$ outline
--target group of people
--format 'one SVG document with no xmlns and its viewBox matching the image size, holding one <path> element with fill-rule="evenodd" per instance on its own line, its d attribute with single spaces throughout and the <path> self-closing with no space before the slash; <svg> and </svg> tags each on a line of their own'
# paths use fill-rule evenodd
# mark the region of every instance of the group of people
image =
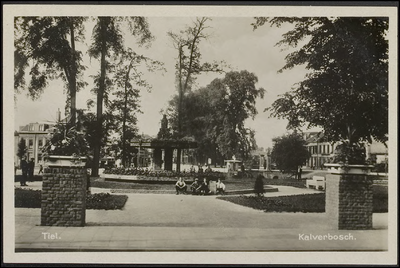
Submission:
<svg viewBox="0 0 400 268">
<path fill-rule="evenodd" d="M 206 178 L 204 178 L 202 183 L 199 183 L 198 177 L 197 179 L 196 177 L 194 181 L 190 186 L 190 188 L 192 195 L 205 195 L 210 194 L 211 191 L 210 191 L 208 183 Z M 185 194 L 187 193 L 187 186 L 185 182 L 182 178 L 183 177 L 179 177 L 179 178 L 175 185 L 176 190 L 176 194 L 179 195 L 180 193 Z M 219 194 L 224 194 L 225 192 L 225 185 L 221 180 L 220 178 L 216 183 L 216 193 Z"/>
<path fill-rule="evenodd" d="M 197 172 L 200 173 L 200 174 L 203 173 L 210 173 L 214 171 L 212 170 L 210 165 L 206 165 L 207 167 L 204 171 L 203 167 L 200 165 L 198 165 L 198 167 Z M 194 165 L 192 165 L 190 169 L 190 172 L 191 174 L 196 173 L 196 171 Z M 185 169 L 183 172 L 185 173 Z"/>
<path fill-rule="evenodd" d="M 34 169 L 35 165 L 34 158 L 30 158 L 32 159 L 28 162 L 27 162 L 25 157 L 21 158 L 20 167 L 22 171 L 22 177 L 20 183 L 21 186 L 28 186 L 26 183 L 29 178 L 29 181 L 33 181 L 34 175 Z"/>
</svg>

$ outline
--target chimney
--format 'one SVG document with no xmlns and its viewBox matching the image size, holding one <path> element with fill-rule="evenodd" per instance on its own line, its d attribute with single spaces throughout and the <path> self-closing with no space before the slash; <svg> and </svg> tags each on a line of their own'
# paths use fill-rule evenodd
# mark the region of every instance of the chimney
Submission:
<svg viewBox="0 0 400 268">
<path fill-rule="evenodd" d="M 58 110 L 56 114 L 56 121 L 59 122 L 61 121 L 61 112 L 59 108 L 58 109 Z"/>
</svg>

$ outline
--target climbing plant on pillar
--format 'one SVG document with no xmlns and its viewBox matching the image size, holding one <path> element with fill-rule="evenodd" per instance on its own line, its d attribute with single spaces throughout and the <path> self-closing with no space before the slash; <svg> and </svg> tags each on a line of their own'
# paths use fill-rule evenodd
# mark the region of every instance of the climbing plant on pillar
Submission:
<svg viewBox="0 0 400 268">
<path fill-rule="evenodd" d="M 57 123 L 49 134 L 48 138 L 45 145 L 42 150 L 44 158 L 49 166 L 84 166 L 88 156 L 89 148 L 88 142 L 86 140 L 83 132 L 77 130 L 76 127 L 61 123 Z"/>
</svg>

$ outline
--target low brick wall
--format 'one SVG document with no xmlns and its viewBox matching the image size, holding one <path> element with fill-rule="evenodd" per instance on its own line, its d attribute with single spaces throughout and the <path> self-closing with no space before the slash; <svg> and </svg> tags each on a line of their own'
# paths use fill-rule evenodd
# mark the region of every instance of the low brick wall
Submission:
<svg viewBox="0 0 400 268">
<path fill-rule="evenodd" d="M 372 190 L 373 180 L 370 176 L 364 175 L 334 174 L 326 174 L 326 213 L 333 227 L 340 230 L 361 230 L 372 229 L 373 189 Z"/>
<path fill-rule="evenodd" d="M 43 176 L 41 210 L 41 226 L 85 226 L 86 195 L 87 183 L 87 173 L 85 168 L 75 167 L 54 167 L 50 168 L 45 168 Z"/>
</svg>

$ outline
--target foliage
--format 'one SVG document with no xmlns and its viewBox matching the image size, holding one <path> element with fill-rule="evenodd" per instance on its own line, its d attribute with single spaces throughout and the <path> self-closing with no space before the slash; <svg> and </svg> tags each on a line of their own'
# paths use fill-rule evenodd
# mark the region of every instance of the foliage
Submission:
<svg viewBox="0 0 400 268">
<path fill-rule="evenodd" d="M 256 178 L 254 186 L 254 193 L 258 196 L 262 196 L 264 193 L 265 192 L 264 188 L 264 184 L 263 179 L 265 178 L 261 175 L 258 175 Z"/>
<path fill-rule="evenodd" d="M 136 125 L 137 121 L 136 113 L 141 112 L 139 102 L 140 92 L 141 88 L 150 91 L 152 87 L 147 81 L 143 79 L 143 73 L 140 71 L 139 66 L 144 64 L 149 72 L 162 69 L 163 64 L 161 62 L 153 60 L 145 56 L 137 54 L 129 48 L 121 55 L 114 74 L 114 83 L 118 90 L 112 93 L 116 98 L 107 106 L 114 116 L 115 126 L 114 131 L 119 134 L 120 138 L 119 144 L 121 149 L 121 157 L 123 166 L 128 165 L 127 160 L 132 158 L 135 150 L 136 149 L 130 146 L 129 141 L 137 135 L 137 129 Z"/>
<path fill-rule="evenodd" d="M 86 209 L 108 210 L 112 210 L 121 209 L 123 208 L 128 198 L 128 196 L 124 195 L 112 195 L 108 193 L 95 193 L 97 194 L 93 194 L 87 195 L 86 202 Z"/>
<path fill-rule="evenodd" d="M 193 137 L 199 143 L 198 156 L 203 162 L 209 157 L 220 160 L 229 159 L 234 155 L 244 158 L 249 157 L 250 151 L 256 148 L 256 144 L 254 136 L 254 131 L 244 126 L 245 119 L 254 118 L 257 113 L 256 106 L 256 99 L 264 96 L 264 89 L 254 86 L 259 81 L 256 75 L 244 70 L 239 72 L 233 71 L 226 74 L 224 78 L 213 80 L 210 84 L 203 88 L 187 93 L 184 97 L 184 104 L 182 110 L 182 135 Z M 170 101 L 170 115 L 173 128 L 177 126 L 175 114 L 176 114 L 176 104 L 178 101 L 178 95 Z"/>
<path fill-rule="evenodd" d="M 366 164 L 366 152 L 364 144 L 360 143 L 349 144 L 351 143 L 345 141 L 338 145 L 337 145 L 334 157 L 334 162 L 336 163 L 347 164 Z"/>
<path fill-rule="evenodd" d="M 323 128 L 326 136 L 330 141 L 346 141 L 351 144 L 356 144 L 363 141 L 371 141 L 371 137 L 378 141 L 385 142 L 387 138 L 388 128 L 388 42 L 386 35 L 388 28 L 388 18 L 378 17 L 303 17 L 299 18 L 291 17 L 278 17 L 274 18 L 257 18 L 253 25 L 255 29 L 266 23 L 279 27 L 284 23 L 290 23 L 294 25 L 293 29 L 285 33 L 281 41 L 277 43 L 278 46 L 285 45 L 292 47 L 301 47 L 286 56 L 286 63 L 280 71 L 304 64 L 309 71 L 305 79 L 297 84 L 294 89 L 286 93 L 273 103 L 269 110 L 272 116 L 289 119 L 288 128 L 297 128 L 306 124 L 310 127 L 318 126 Z"/>
<path fill-rule="evenodd" d="M 50 136 L 47 140 L 42 150 L 43 154 L 47 155 L 82 156 L 86 156 L 89 151 L 89 145 L 85 138 L 84 133 L 77 131 L 76 127 L 71 127 L 65 124 L 61 123 L 57 123 L 54 127 L 52 132 L 48 134 Z"/>
<path fill-rule="evenodd" d="M 306 146 L 306 142 L 300 135 L 296 133 L 289 134 L 279 137 L 273 139 L 274 145 L 271 154 L 272 161 L 276 164 L 277 168 L 281 171 L 287 173 L 294 171 L 297 173 L 298 167 L 302 166 L 310 156 L 310 154 Z"/>
<path fill-rule="evenodd" d="M 127 22 L 133 36 L 138 37 L 138 45 L 149 44 L 153 38 L 149 30 L 149 26 L 147 20 L 142 17 L 98 17 L 96 20 L 96 24 L 93 30 L 92 43 L 88 51 L 90 57 L 100 60 L 100 73 L 95 77 L 95 90 L 97 97 L 97 105 L 96 114 L 97 118 L 96 123 L 96 130 L 97 134 L 94 140 L 94 164 L 92 168 L 92 176 L 98 176 L 99 163 L 101 150 L 101 140 L 103 136 L 103 101 L 108 99 L 108 94 L 112 85 L 110 78 L 108 74 L 112 69 L 112 60 L 117 58 L 125 52 L 126 50 L 123 43 L 124 39 L 121 31 L 122 23 Z"/>
<path fill-rule="evenodd" d="M 386 162 L 382 162 L 384 163 L 377 163 L 375 164 L 373 169 L 372 170 L 372 171 L 377 172 L 384 173 L 388 171 L 388 163 Z"/>
<path fill-rule="evenodd" d="M 20 138 L 22 139 L 18 142 L 18 147 L 17 156 L 21 159 L 25 156 L 28 150 L 27 146 L 26 145 L 26 140 L 24 138 Z"/>
<path fill-rule="evenodd" d="M 185 105 L 184 96 L 190 92 L 198 74 L 206 72 L 217 72 L 221 73 L 223 71 L 222 67 L 226 64 L 223 62 L 219 63 L 214 61 L 213 63 L 206 62 L 202 63 L 201 60 L 200 44 L 203 40 L 207 40 L 209 36 L 206 33 L 206 29 L 209 28 L 206 24 L 211 18 L 201 17 L 203 18 L 196 18 L 192 26 L 187 27 L 178 34 L 171 32 L 168 33 L 178 54 L 175 67 L 176 71 L 176 80 L 178 92 L 177 96 L 174 102 L 174 119 L 175 123 L 172 129 L 175 130 L 175 135 L 179 138 L 186 136 L 182 133 L 183 129 L 183 106 Z M 179 148 L 177 154 L 177 158 L 180 159 L 181 151 Z M 177 164 L 177 170 L 180 171 L 180 161 Z"/>
<path fill-rule="evenodd" d="M 34 208 L 40 208 L 41 206 L 41 190 L 24 189 L 20 188 L 15 188 L 15 195 L 14 199 L 15 201 L 14 205 L 15 207 Z"/>
<path fill-rule="evenodd" d="M 76 92 L 87 84 L 82 80 L 82 73 L 86 67 L 81 64 L 82 60 L 82 52 L 75 50 L 75 42 L 83 40 L 84 33 L 83 22 L 88 18 L 82 17 L 16 17 L 14 22 L 15 36 L 15 49 L 14 56 L 15 60 L 14 71 L 14 87 L 17 93 L 27 88 L 29 97 L 35 100 L 39 97 L 48 84 L 48 80 L 57 79 L 62 79 L 69 93 L 67 103 L 70 107 L 70 111 L 72 124 L 75 124 Z M 25 69 L 30 67 L 30 84 L 26 87 L 25 75 Z"/>
<path fill-rule="evenodd" d="M 87 195 L 86 200 L 86 209 L 102 209 L 109 210 L 122 209 L 124 206 L 128 198 L 126 195 L 112 195 L 108 193 L 99 193 L 97 194 L 91 194 Z M 41 190 L 24 189 L 20 188 L 15 188 L 15 207 L 32 208 L 41 208 Z"/>
</svg>

